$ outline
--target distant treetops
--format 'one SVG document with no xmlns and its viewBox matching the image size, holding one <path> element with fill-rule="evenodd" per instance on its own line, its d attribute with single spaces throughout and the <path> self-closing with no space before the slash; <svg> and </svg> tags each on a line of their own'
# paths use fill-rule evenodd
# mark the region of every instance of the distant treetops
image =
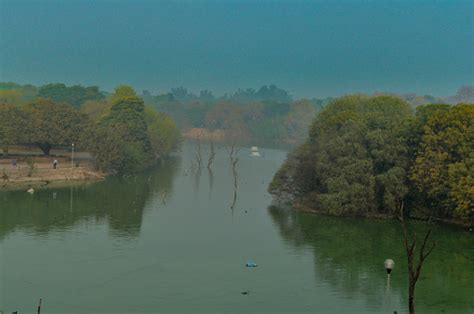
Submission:
<svg viewBox="0 0 474 314">
<path fill-rule="evenodd" d="M 474 104 L 443 105 L 431 104 L 418 107 L 415 114 L 407 103 L 399 98 L 391 96 L 372 97 L 357 95 L 338 98 L 321 110 L 312 123 L 307 141 L 288 156 L 286 161 L 274 177 L 268 190 L 279 199 L 305 209 L 337 215 L 370 216 L 396 216 L 401 208 L 415 216 L 434 216 L 434 218 L 468 220 L 474 217 Z"/>
<path fill-rule="evenodd" d="M 52 147 L 68 147 L 75 142 L 79 147 L 92 153 L 95 157 L 99 168 L 105 171 L 127 173 L 139 171 L 151 165 L 155 160 L 165 156 L 177 148 L 181 140 L 180 133 L 173 121 L 167 115 L 155 112 L 152 108 L 146 109 L 142 98 L 137 96 L 132 87 L 122 85 L 116 88 L 114 93 L 107 98 L 103 94 L 98 95 L 95 88 L 79 88 L 73 87 L 69 90 L 87 97 L 72 97 L 76 99 L 82 99 L 78 102 L 60 102 L 68 98 L 57 91 L 64 90 L 64 84 L 52 84 L 41 88 L 38 94 L 49 98 L 36 97 L 26 104 L 14 105 L 0 102 L 0 148 L 8 155 L 8 148 L 13 145 L 33 145 L 38 147 L 48 156 Z"/>
</svg>

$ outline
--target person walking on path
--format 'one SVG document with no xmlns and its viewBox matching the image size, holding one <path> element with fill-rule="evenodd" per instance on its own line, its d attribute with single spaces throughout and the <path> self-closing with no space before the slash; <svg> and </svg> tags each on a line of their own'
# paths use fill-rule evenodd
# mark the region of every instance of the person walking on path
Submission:
<svg viewBox="0 0 474 314">
<path fill-rule="evenodd" d="M 53 168 L 56 169 L 57 169 L 58 161 L 55 159 L 53 162 Z"/>
</svg>

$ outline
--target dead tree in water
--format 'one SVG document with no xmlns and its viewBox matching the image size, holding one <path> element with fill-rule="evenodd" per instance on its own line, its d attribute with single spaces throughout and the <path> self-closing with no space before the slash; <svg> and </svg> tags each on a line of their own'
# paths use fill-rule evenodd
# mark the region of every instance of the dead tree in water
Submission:
<svg viewBox="0 0 474 314">
<path fill-rule="evenodd" d="M 233 160 L 235 147 L 235 143 L 233 142 L 230 147 L 230 148 L 227 149 L 229 153 L 229 156 L 232 163 Z"/>
<path fill-rule="evenodd" d="M 230 147 L 227 148 L 227 150 L 229 153 L 230 160 L 232 166 L 234 163 L 235 158 L 236 160 L 236 156 L 240 150 L 240 148 L 237 148 L 236 145 L 235 141 L 233 141 L 230 146 Z M 238 158 L 237 159 L 238 161 Z"/>
<path fill-rule="evenodd" d="M 202 165 L 202 161 L 201 148 L 200 141 L 198 138 L 197 145 L 197 153 L 196 158 L 198 166 L 199 170 L 200 169 Z"/>
<path fill-rule="evenodd" d="M 210 144 L 210 153 L 208 161 L 207 168 L 210 169 L 215 157 L 215 153 L 213 141 L 211 139 Z"/>
<path fill-rule="evenodd" d="M 232 141 L 231 146 L 226 148 L 229 153 L 230 163 L 234 180 L 234 189 L 233 200 L 230 207 L 232 211 L 235 207 L 236 202 L 237 198 L 237 186 L 238 188 L 237 179 L 237 175 L 236 166 L 239 160 L 240 159 L 236 156 L 240 150 L 241 149 L 236 147 L 236 142 Z"/>
<path fill-rule="evenodd" d="M 234 181 L 234 191 L 233 200 L 231 206 L 231 210 L 233 210 L 235 206 L 237 197 L 237 186 L 238 188 L 237 181 L 237 177 L 236 166 L 239 160 L 238 158 L 234 158 L 232 161 L 232 169 Z"/>
<path fill-rule="evenodd" d="M 415 255 L 417 240 L 416 233 L 414 233 L 413 238 L 409 240 L 409 238 L 406 224 L 405 223 L 403 209 L 403 201 L 400 207 L 400 212 L 399 219 L 401 223 L 403 231 L 404 244 L 406 252 L 408 265 L 409 293 L 408 291 L 409 311 L 410 314 L 415 314 L 415 287 L 421 273 L 422 268 L 425 261 L 427 257 L 431 254 L 435 247 L 436 243 L 432 244 L 430 248 L 426 251 L 427 243 L 432 231 L 431 217 L 429 220 L 429 228 L 424 237 L 420 248 L 418 262 L 415 261 Z"/>
</svg>

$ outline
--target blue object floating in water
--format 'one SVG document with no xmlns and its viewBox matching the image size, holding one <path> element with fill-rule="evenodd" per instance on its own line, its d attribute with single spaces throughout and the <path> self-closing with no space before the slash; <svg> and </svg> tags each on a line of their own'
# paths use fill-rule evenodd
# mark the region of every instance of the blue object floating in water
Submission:
<svg viewBox="0 0 474 314">
<path fill-rule="evenodd" d="M 254 261 L 248 260 L 246 264 L 246 267 L 257 267 L 257 265 Z"/>
</svg>

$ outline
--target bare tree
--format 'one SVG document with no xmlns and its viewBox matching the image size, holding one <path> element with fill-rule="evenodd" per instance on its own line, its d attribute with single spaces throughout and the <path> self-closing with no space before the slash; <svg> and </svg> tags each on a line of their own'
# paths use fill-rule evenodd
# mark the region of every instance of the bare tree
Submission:
<svg viewBox="0 0 474 314">
<path fill-rule="evenodd" d="M 211 168 L 208 168 L 209 184 L 209 199 L 211 195 L 211 194 L 213 190 L 214 182 L 214 174 Z"/>
<path fill-rule="evenodd" d="M 416 250 L 417 240 L 416 231 L 413 236 L 411 240 L 409 237 L 407 227 L 404 217 L 403 208 L 404 206 L 402 201 L 400 208 L 399 219 L 401 223 L 403 231 L 404 243 L 406 251 L 408 266 L 409 292 L 408 291 L 409 313 L 411 314 L 415 314 L 415 287 L 421 273 L 422 268 L 425 261 L 427 257 L 431 254 L 435 247 L 437 243 L 433 243 L 429 249 L 427 249 L 427 243 L 432 231 L 431 216 L 428 223 L 429 227 L 423 239 L 419 253 L 418 261 L 415 261 Z"/>
<path fill-rule="evenodd" d="M 226 148 L 229 154 L 229 156 L 231 163 L 232 167 L 234 164 L 234 160 L 237 158 L 238 161 L 238 158 L 236 156 L 240 150 L 240 148 L 236 147 L 236 141 L 232 141 L 229 147 Z"/>
<path fill-rule="evenodd" d="M 233 200 L 230 207 L 232 211 L 235 207 L 236 202 L 237 198 L 237 190 L 238 186 L 237 179 L 237 173 L 236 166 L 239 160 L 240 159 L 236 156 L 240 150 L 240 148 L 236 147 L 236 141 L 232 141 L 230 147 L 227 148 L 228 152 L 229 152 L 230 162 L 231 167 L 234 180 L 234 189 Z"/>
<path fill-rule="evenodd" d="M 237 181 L 237 175 L 236 166 L 239 160 L 240 159 L 234 156 L 232 157 L 231 158 L 232 170 L 234 181 L 234 189 L 233 200 L 231 205 L 231 209 L 232 211 L 234 210 L 237 198 L 237 186 L 238 188 Z"/>
<path fill-rule="evenodd" d="M 201 168 L 202 164 L 202 159 L 201 148 L 200 141 L 198 138 L 197 143 L 197 151 L 196 158 L 199 170 Z"/>
<path fill-rule="evenodd" d="M 215 157 L 215 153 L 216 155 L 214 148 L 213 140 L 211 138 L 210 145 L 210 153 L 208 161 L 207 168 L 210 169 Z"/>
</svg>

